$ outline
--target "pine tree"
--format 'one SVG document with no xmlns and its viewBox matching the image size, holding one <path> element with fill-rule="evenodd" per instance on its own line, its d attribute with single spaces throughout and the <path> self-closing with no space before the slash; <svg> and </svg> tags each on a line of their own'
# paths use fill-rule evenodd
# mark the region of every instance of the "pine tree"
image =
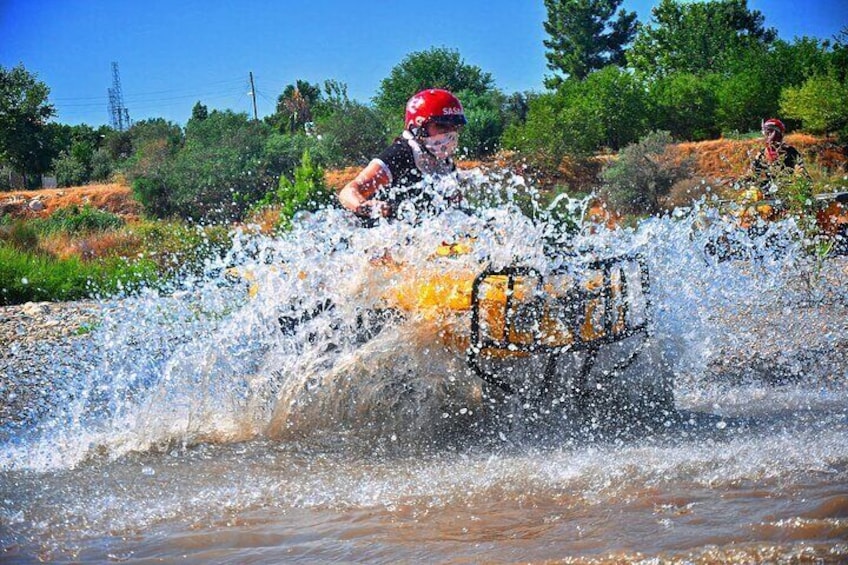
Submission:
<svg viewBox="0 0 848 565">
<path fill-rule="evenodd" d="M 624 48 L 636 34 L 636 13 L 620 10 L 616 15 L 616 11 L 623 0 L 545 0 L 548 17 L 543 27 L 551 39 L 543 41 L 547 50 L 548 69 L 581 80 L 591 72 L 610 64 L 622 64 L 624 60 Z M 546 77 L 546 86 L 553 89 L 562 82 L 563 76 Z"/>
</svg>

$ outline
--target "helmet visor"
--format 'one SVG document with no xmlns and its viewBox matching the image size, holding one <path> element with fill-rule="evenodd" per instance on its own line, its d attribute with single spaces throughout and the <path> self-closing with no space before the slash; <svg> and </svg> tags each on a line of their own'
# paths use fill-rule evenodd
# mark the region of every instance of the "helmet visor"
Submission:
<svg viewBox="0 0 848 565">
<path fill-rule="evenodd" d="M 451 115 L 435 116 L 430 119 L 432 122 L 444 125 L 448 125 L 461 126 L 467 124 L 467 120 L 463 114 L 449 114 Z"/>
</svg>

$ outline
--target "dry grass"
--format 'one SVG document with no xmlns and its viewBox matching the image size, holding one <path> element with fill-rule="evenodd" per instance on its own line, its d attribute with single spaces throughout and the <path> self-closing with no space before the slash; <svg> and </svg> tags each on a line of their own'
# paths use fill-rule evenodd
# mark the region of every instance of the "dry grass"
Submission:
<svg viewBox="0 0 848 565">
<path fill-rule="evenodd" d="M 121 229 L 79 236 L 75 236 L 65 233 L 52 234 L 41 238 L 39 242 L 39 248 L 50 255 L 60 259 L 66 259 L 73 256 L 79 257 L 83 260 L 90 260 L 111 257 L 136 257 L 143 245 L 141 238 L 129 230 Z"/>
<path fill-rule="evenodd" d="M 16 191 L 0 193 L 0 214 L 6 213 L 16 217 L 47 217 L 58 209 L 74 206 L 82 207 L 87 205 L 116 214 L 127 220 L 134 220 L 141 214 L 142 206 L 134 199 L 131 188 L 122 184 L 101 184 L 76 187 L 22 191 Z M 44 209 L 38 212 L 33 212 L 27 205 L 34 200 L 39 200 L 44 205 Z"/>
<path fill-rule="evenodd" d="M 325 181 L 329 187 L 337 191 L 339 191 L 349 182 L 354 179 L 362 168 L 354 166 L 335 170 L 329 170 L 325 172 Z"/>
<path fill-rule="evenodd" d="M 693 157 L 695 161 L 695 175 L 710 180 L 724 180 L 744 175 L 751 161 L 763 146 L 762 139 L 740 140 L 719 139 L 701 142 L 689 142 L 677 144 L 673 150 L 679 154 L 680 158 Z M 843 148 L 826 139 L 819 138 L 804 134 L 791 134 L 786 136 L 786 142 L 800 151 L 806 162 L 826 167 L 832 172 L 846 171 L 848 166 L 848 156 Z"/>
</svg>

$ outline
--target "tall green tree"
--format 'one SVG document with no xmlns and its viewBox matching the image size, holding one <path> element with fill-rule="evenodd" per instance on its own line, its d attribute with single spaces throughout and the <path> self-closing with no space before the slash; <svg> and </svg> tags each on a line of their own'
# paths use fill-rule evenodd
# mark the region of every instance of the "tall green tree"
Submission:
<svg viewBox="0 0 848 565">
<path fill-rule="evenodd" d="M 785 88 L 780 99 L 780 107 L 782 114 L 789 118 L 800 120 L 804 129 L 812 133 L 821 134 L 827 134 L 837 132 L 844 138 L 848 137 L 848 80 L 840 81 L 837 72 L 826 73 L 808 78 L 801 86 Z"/>
<path fill-rule="evenodd" d="M 208 116 L 208 107 L 199 101 L 193 106 L 192 111 L 191 120 L 200 121 L 205 120 Z"/>
<path fill-rule="evenodd" d="M 56 113 L 53 105 L 48 102 L 49 89 L 46 84 L 38 80 L 36 75 L 26 70 L 23 65 L 19 65 L 10 69 L 0 66 L 0 161 L 6 162 L 24 177 L 24 182 L 29 185 L 29 175 L 43 173 L 49 169 L 52 157 L 51 146 L 47 138 L 46 123 Z"/>
<path fill-rule="evenodd" d="M 623 0 L 544 0 L 548 15 L 544 28 L 549 37 L 544 43 L 549 69 L 571 78 L 583 79 L 591 72 L 610 64 L 624 64 L 624 48 L 633 38 L 636 32 L 636 13 L 623 10 L 616 12 Z M 562 82 L 563 77 L 556 74 L 545 79 L 546 86 L 553 89 Z"/>
<path fill-rule="evenodd" d="M 404 106 L 411 96 L 426 88 L 443 88 L 456 93 L 467 91 L 477 95 L 483 95 L 493 88 L 493 80 L 490 74 L 473 65 L 465 64 L 458 51 L 446 48 L 432 48 L 425 51 L 411 53 L 390 71 L 389 77 L 383 79 L 373 101 L 379 110 L 394 118 L 399 114 L 402 119 Z"/>
<path fill-rule="evenodd" d="M 293 84 L 288 84 L 278 98 L 275 113 L 266 118 L 266 122 L 273 126 L 277 131 L 284 133 L 293 133 L 302 132 L 306 124 L 313 121 L 313 108 L 319 101 L 321 97 L 321 87 L 304 80 L 298 80 Z"/>
<path fill-rule="evenodd" d="M 652 11 L 652 21 L 647 25 L 640 26 L 628 55 L 628 63 L 638 71 L 649 77 L 659 77 L 675 72 L 686 72 L 698 75 L 703 73 L 720 71 L 741 53 L 758 45 L 769 45 L 776 37 L 776 30 L 764 28 L 764 15 L 756 10 L 748 10 L 747 0 L 711 0 L 704 2 L 684 2 L 680 0 L 662 0 Z"/>
</svg>

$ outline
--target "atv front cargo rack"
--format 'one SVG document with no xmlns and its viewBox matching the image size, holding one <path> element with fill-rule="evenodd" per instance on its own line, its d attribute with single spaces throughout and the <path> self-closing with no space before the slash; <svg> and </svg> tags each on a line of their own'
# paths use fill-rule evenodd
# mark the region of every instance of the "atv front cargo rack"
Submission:
<svg viewBox="0 0 848 565">
<path fill-rule="evenodd" d="M 605 345 L 623 341 L 641 332 L 647 341 L 650 323 L 649 278 L 645 258 L 637 254 L 630 254 L 561 269 L 544 277 L 534 269 L 526 267 L 511 267 L 499 270 L 485 270 L 473 281 L 471 301 L 471 338 L 466 357 L 468 365 L 480 378 L 510 394 L 518 393 L 516 385 L 494 368 L 499 360 L 542 355 L 547 357 L 542 377 L 551 382 L 557 370 L 559 358 L 565 352 L 586 352 L 582 364 L 573 379 L 578 385 L 589 377 L 599 350 Z M 641 344 L 614 367 L 614 371 L 621 371 L 637 357 Z"/>
</svg>

